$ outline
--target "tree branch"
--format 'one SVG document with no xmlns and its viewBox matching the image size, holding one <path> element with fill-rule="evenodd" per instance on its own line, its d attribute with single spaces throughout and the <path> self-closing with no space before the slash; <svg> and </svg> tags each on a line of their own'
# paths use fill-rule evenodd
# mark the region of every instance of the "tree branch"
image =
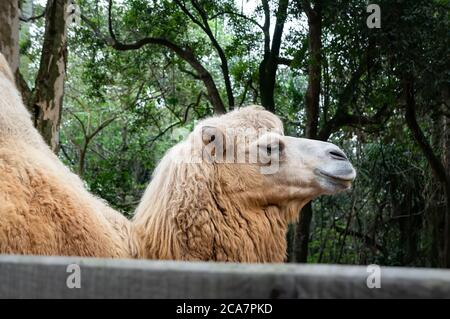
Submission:
<svg viewBox="0 0 450 319">
<path fill-rule="evenodd" d="M 415 111 L 416 105 L 414 89 L 414 83 L 412 78 L 408 78 L 404 80 L 404 92 L 406 100 L 406 111 L 405 116 L 406 122 L 416 142 L 430 165 L 432 172 L 435 177 L 442 185 L 444 189 L 446 201 L 446 212 L 444 220 L 444 258 L 446 267 L 450 267 L 450 178 L 443 163 L 442 163 L 440 159 L 434 152 L 418 124 Z"/>
<path fill-rule="evenodd" d="M 199 78 L 203 81 L 208 93 L 208 98 L 213 106 L 216 113 L 221 114 L 226 113 L 226 110 L 215 83 L 211 75 L 195 56 L 190 48 L 184 48 L 167 39 L 158 37 L 146 37 L 131 43 L 121 43 L 116 37 L 112 23 L 112 19 L 111 15 L 112 11 L 112 0 L 109 0 L 108 15 L 109 13 L 108 21 L 109 37 L 105 37 L 94 24 L 84 16 L 82 16 L 82 20 L 87 23 L 98 37 L 106 43 L 106 44 L 119 51 L 137 50 L 147 45 L 159 45 L 171 50 L 178 56 L 189 64 L 198 74 Z"/>
<path fill-rule="evenodd" d="M 70 113 L 79 123 L 82 129 L 84 139 L 86 139 L 88 135 L 86 128 L 83 121 L 73 112 L 69 109 L 67 107 L 66 111 Z"/>
<path fill-rule="evenodd" d="M 384 104 L 383 107 L 378 110 L 376 114 L 371 117 L 362 115 L 358 115 L 350 114 L 346 112 L 337 112 L 335 116 L 331 120 L 327 122 L 319 133 L 317 137 L 321 140 L 327 140 L 332 133 L 342 127 L 347 126 L 351 126 L 360 127 L 366 125 L 380 125 L 388 119 L 390 115 L 388 104 Z"/>
<path fill-rule="evenodd" d="M 117 43 L 117 39 L 114 32 L 112 22 L 112 4 L 113 6 L 112 0 L 109 0 L 108 7 L 108 27 L 109 33 L 114 43 Z"/>
<path fill-rule="evenodd" d="M 445 185 L 449 183 L 449 179 L 445 169 L 439 158 L 435 155 L 433 150 L 422 131 L 417 121 L 416 116 L 415 108 L 416 106 L 414 90 L 414 86 L 411 80 L 404 82 L 404 91 L 406 99 L 406 111 L 405 116 L 406 122 L 412 134 L 414 139 L 422 151 L 424 155 L 429 163 L 433 173 L 438 180 Z"/>
<path fill-rule="evenodd" d="M 278 65 L 282 65 L 291 66 L 291 65 L 293 61 L 293 59 L 286 58 L 282 57 L 278 57 L 277 60 Z"/>
<path fill-rule="evenodd" d="M 72 166 L 76 164 L 75 163 L 72 158 L 71 159 L 67 152 L 63 144 L 60 144 L 60 149 L 61 149 L 63 154 Z"/>
<path fill-rule="evenodd" d="M 203 23 L 196 19 L 194 15 L 190 13 L 190 12 L 187 8 L 184 3 L 184 1 L 176 0 L 173 1 L 177 4 L 177 5 L 183 12 L 185 14 L 190 18 L 190 20 L 196 24 L 206 33 L 208 32 L 207 29 L 207 22 L 205 25 L 205 19 L 202 15 L 201 11 L 201 7 L 199 10 L 195 5 L 194 6 L 199 13 L 200 13 L 202 17 Z M 195 3 L 194 1 L 190 1 L 194 4 Z"/>
<path fill-rule="evenodd" d="M 272 46 L 271 48 L 272 54 L 278 58 L 279 53 L 280 51 L 282 36 L 286 19 L 287 19 L 287 11 L 289 3 L 289 0 L 280 0 L 279 3 L 276 15 L 275 27 L 274 29 L 272 42 Z"/>
<path fill-rule="evenodd" d="M 94 33 L 96 37 L 102 41 L 107 45 L 112 46 L 114 43 L 113 39 L 108 37 L 104 35 L 96 25 L 88 18 L 82 14 L 81 15 L 81 20 L 88 25 L 88 26 Z"/>
<path fill-rule="evenodd" d="M 91 140 L 99 133 L 115 120 L 117 119 L 117 116 L 112 116 L 112 117 L 104 121 L 88 136 L 88 140 L 90 141 Z"/>
<path fill-rule="evenodd" d="M 237 12 L 229 11 L 223 10 L 225 11 L 221 11 L 215 14 L 210 17 L 210 20 L 213 20 L 217 18 L 222 15 L 231 15 L 239 17 L 248 21 L 255 25 L 262 30 L 264 30 L 264 27 L 255 20 L 243 14 Z"/>
<path fill-rule="evenodd" d="M 187 8 L 184 3 L 184 1 L 174 0 L 175 2 L 188 17 L 203 30 L 210 40 L 213 46 L 217 52 L 221 61 L 221 67 L 225 85 L 227 94 L 228 102 L 230 109 L 234 109 L 234 103 L 235 105 L 233 92 L 231 84 L 228 62 L 226 55 L 220 44 L 219 44 L 212 31 L 209 25 L 208 20 L 208 16 L 206 12 L 200 5 L 196 0 L 191 0 L 191 3 L 200 16 L 202 21 L 200 21 L 194 17 Z"/>
<path fill-rule="evenodd" d="M 45 9 L 42 13 L 36 16 L 31 16 L 27 18 L 26 18 L 23 16 L 22 15 L 19 17 L 20 21 L 28 23 L 28 22 L 32 22 L 36 20 L 38 20 L 44 17 L 46 12 L 46 10 Z"/>
<path fill-rule="evenodd" d="M 381 252 L 383 252 L 383 247 L 375 242 L 375 240 L 371 238 L 371 237 L 367 235 L 354 230 L 341 228 L 334 224 L 334 228 L 338 233 L 342 234 L 346 234 L 357 238 L 362 240 L 365 244 L 367 246 L 377 250 Z"/>
<path fill-rule="evenodd" d="M 319 12 L 321 8 L 321 4 L 319 0 L 319 3 L 318 1 L 315 7 L 313 9 L 311 2 L 308 0 L 297 0 L 297 5 L 300 10 L 303 9 L 309 20 L 310 19 L 317 17 L 318 10 Z"/>
<path fill-rule="evenodd" d="M 185 73 L 189 75 L 195 79 L 197 80 L 201 80 L 199 75 L 194 72 L 191 71 L 186 69 L 181 66 L 179 66 L 179 70 L 183 73 Z"/>
<path fill-rule="evenodd" d="M 269 2 L 268 0 L 262 0 L 262 4 L 264 13 L 264 23 L 262 27 L 262 28 L 264 35 L 264 52 L 270 52 L 270 15 L 271 17 Z"/>
<path fill-rule="evenodd" d="M 326 122 L 324 126 L 317 136 L 322 140 L 327 140 L 332 133 L 342 127 L 348 125 L 353 126 L 370 125 L 381 124 L 388 119 L 391 113 L 387 104 L 385 104 L 378 110 L 374 116 L 370 117 L 359 115 L 350 114 L 348 107 L 349 104 L 363 75 L 368 71 L 367 62 L 371 54 L 371 49 L 370 46 L 367 50 L 358 67 L 351 76 L 349 81 L 342 91 L 338 98 L 338 106 L 333 118 Z"/>
</svg>

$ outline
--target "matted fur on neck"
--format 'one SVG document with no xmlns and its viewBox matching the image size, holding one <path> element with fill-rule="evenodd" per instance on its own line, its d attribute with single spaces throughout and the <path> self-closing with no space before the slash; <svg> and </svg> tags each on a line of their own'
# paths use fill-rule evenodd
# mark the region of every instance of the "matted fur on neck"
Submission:
<svg viewBox="0 0 450 319">
<path fill-rule="evenodd" d="M 230 193 L 220 182 L 219 174 L 224 174 L 224 170 L 219 170 L 219 166 L 226 164 L 210 163 L 192 163 L 176 159 L 188 157 L 188 142 L 183 142 L 173 148 L 165 155 L 156 169 L 151 183 L 147 189 L 133 219 L 134 226 L 139 236 L 142 249 L 142 258 L 161 259 L 227 261 L 240 262 L 284 262 L 286 255 L 286 235 L 288 223 L 293 221 L 298 215 L 299 210 L 304 203 L 298 202 L 281 207 L 270 205 L 259 205 L 262 201 L 257 198 L 249 202 L 242 193 Z"/>
</svg>

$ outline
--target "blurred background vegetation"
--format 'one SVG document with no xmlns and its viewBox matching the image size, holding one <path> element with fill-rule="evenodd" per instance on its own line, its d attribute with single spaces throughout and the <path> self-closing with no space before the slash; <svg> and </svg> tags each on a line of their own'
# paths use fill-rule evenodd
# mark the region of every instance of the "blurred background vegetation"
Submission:
<svg viewBox="0 0 450 319">
<path fill-rule="evenodd" d="M 367 20 L 373 12 L 367 12 L 368 2 L 359 0 L 222 0 L 214 1 L 120 0 L 112 1 L 75 0 L 5 0 L 20 8 L 19 67 L 17 72 L 23 96 L 38 125 L 50 119 L 53 130 L 41 130 L 61 159 L 84 179 L 88 188 L 127 216 L 131 216 L 159 160 L 166 150 L 184 138 L 199 119 L 252 103 L 261 104 L 282 118 L 287 134 L 327 140 L 340 146 L 348 153 L 359 174 L 352 191 L 336 196 L 319 198 L 303 210 L 299 223 L 291 227 L 289 233 L 289 262 L 305 262 L 450 267 L 450 209 L 449 205 L 450 125 L 449 89 L 450 79 L 450 2 L 445 0 L 386 0 L 372 1 L 381 7 L 381 28 L 368 28 Z M 63 103 L 52 105 L 60 109 L 59 115 L 46 117 L 38 96 L 46 91 L 47 100 L 56 100 L 58 82 L 64 86 Z M 45 74 L 58 57 L 64 62 L 50 84 L 45 81 L 53 77 Z"/>
</svg>

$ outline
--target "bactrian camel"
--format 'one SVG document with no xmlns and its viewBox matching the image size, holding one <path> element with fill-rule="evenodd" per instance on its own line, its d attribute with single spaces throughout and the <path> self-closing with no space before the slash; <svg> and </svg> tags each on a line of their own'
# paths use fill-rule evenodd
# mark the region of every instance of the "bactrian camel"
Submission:
<svg viewBox="0 0 450 319">
<path fill-rule="evenodd" d="M 159 164 L 135 214 L 133 221 L 144 258 L 161 259 L 226 261 L 233 262 L 281 262 L 285 260 L 287 243 L 286 238 L 288 224 L 296 220 L 302 207 L 318 195 L 333 194 L 350 188 L 356 174 L 354 169 L 343 152 L 333 144 L 314 140 L 284 136 L 282 123 L 277 116 L 255 105 L 235 110 L 227 114 L 202 120 L 186 139 L 168 151 Z"/>
<path fill-rule="evenodd" d="M 209 118 L 201 121 L 185 140 L 169 150 L 160 162 L 131 222 L 110 207 L 105 202 L 89 193 L 80 178 L 74 174 L 54 155 L 33 126 L 28 113 L 15 86 L 13 77 L 4 58 L 0 55 L 0 253 L 136 258 L 249 262 L 283 262 L 286 254 L 286 235 L 288 224 L 296 220 L 302 207 L 313 198 L 325 194 L 333 194 L 350 188 L 356 173 L 343 152 L 333 144 L 319 141 L 284 136 L 282 124 L 278 117 L 256 106 L 241 108 L 224 115 Z"/>
</svg>

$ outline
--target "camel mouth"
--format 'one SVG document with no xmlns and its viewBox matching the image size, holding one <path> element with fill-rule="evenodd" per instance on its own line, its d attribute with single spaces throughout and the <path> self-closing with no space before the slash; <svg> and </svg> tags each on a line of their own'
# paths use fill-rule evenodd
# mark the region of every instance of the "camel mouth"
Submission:
<svg viewBox="0 0 450 319">
<path fill-rule="evenodd" d="M 338 175 L 327 172 L 323 170 L 317 169 L 316 168 L 315 173 L 319 176 L 320 176 L 324 178 L 329 182 L 334 185 L 345 189 L 350 188 L 355 178 L 354 176 L 349 177 L 348 175 L 346 176 Z"/>
</svg>

